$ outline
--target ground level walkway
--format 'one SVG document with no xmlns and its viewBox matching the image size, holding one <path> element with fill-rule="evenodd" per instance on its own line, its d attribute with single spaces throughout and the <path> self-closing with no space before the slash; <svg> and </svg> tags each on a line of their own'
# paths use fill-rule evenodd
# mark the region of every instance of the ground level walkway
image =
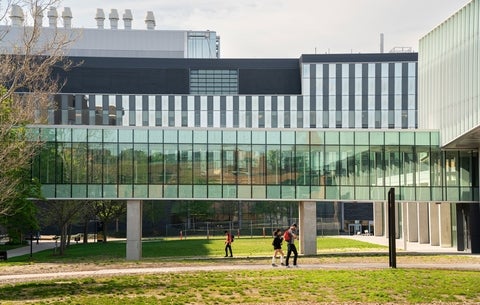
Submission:
<svg viewBox="0 0 480 305">
<path fill-rule="evenodd" d="M 169 273 L 174 272 L 207 271 L 260 270 L 286 267 L 272 267 L 270 263 L 271 257 L 258 258 L 254 260 L 240 257 L 232 259 L 212 259 L 212 264 L 198 263 L 194 260 L 190 263 L 177 264 L 166 262 L 160 264 L 144 263 L 137 263 L 109 265 L 101 266 L 84 264 L 72 266 L 44 266 L 39 272 L 20 265 L 18 270 L 11 268 L 0 269 L 0 283 L 6 283 L 25 282 L 41 280 L 104 276 Z M 426 269 L 471 270 L 480 271 L 480 256 L 459 252 L 452 248 L 445 248 L 413 243 L 402 244 L 402 240 L 397 240 L 397 250 L 399 261 L 396 268 L 422 268 Z M 354 260 L 346 259 L 324 260 L 323 257 L 328 256 L 323 253 L 317 256 L 299 257 L 299 269 L 326 270 L 359 269 L 389 269 L 388 260 Z M 48 249 L 55 249 L 55 242 L 50 240 L 41 240 L 37 245 L 36 241 L 32 246 L 24 247 L 7 251 L 10 257 L 24 255 Z M 459 259 L 448 258 L 442 262 L 418 260 L 412 260 L 402 261 L 401 257 L 419 255 L 438 255 L 441 254 L 455 257 Z M 383 245 L 388 245 L 388 241 L 385 237 L 365 236 L 344 236 L 342 237 Z M 384 253 L 388 255 L 388 249 Z"/>
</svg>

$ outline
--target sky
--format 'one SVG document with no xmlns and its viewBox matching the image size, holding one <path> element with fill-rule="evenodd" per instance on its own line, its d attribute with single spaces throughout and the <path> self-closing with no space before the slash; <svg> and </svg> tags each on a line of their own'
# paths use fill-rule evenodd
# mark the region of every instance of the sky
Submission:
<svg viewBox="0 0 480 305">
<path fill-rule="evenodd" d="M 469 0 L 294 0 L 139 0 L 135 1 L 117 0 L 63 0 L 58 10 L 59 16 L 65 7 L 70 7 L 73 16 L 72 27 L 79 28 L 96 28 L 95 16 L 97 8 L 102 8 L 106 16 L 105 27 L 109 28 L 108 15 L 112 8 L 117 9 L 121 19 L 125 9 L 131 9 L 133 16 L 132 29 L 146 29 L 145 18 L 147 11 L 153 11 L 156 22 L 155 30 L 214 30 L 221 38 L 221 58 L 299 58 L 301 54 L 350 53 L 376 53 L 380 51 L 380 34 L 384 33 L 384 51 L 388 52 L 395 47 L 411 47 L 414 51 L 418 51 L 418 40 L 471 1 Z M 119 28 L 123 30 L 123 21 L 119 20 Z"/>
</svg>

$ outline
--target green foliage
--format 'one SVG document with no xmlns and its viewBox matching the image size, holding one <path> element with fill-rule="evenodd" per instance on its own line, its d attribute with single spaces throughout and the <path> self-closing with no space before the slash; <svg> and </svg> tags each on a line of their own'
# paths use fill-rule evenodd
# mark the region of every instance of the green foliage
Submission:
<svg viewBox="0 0 480 305">
<path fill-rule="evenodd" d="M 5 227 L 10 238 L 12 244 L 22 244 L 22 235 L 27 234 L 35 233 L 39 228 L 37 217 L 37 204 L 30 198 L 42 198 L 41 191 L 41 185 L 37 179 L 30 179 L 28 171 L 24 169 L 17 169 L 12 175 L 17 175 L 19 179 L 21 179 L 22 183 L 18 184 L 16 190 L 15 189 L 16 198 L 10 199 L 7 203 L 10 207 L 10 212 L 0 219 L 0 223 Z"/>
<path fill-rule="evenodd" d="M 126 215 L 126 202 L 122 201 L 102 200 L 100 201 L 96 201 L 92 202 L 95 214 L 103 224 L 104 242 L 107 242 L 108 230 L 108 224 L 115 219 Z"/>
</svg>

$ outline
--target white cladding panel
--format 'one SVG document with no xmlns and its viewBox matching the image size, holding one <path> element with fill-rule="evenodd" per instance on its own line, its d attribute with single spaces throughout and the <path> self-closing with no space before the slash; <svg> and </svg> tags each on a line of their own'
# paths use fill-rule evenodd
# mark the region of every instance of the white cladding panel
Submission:
<svg viewBox="0 0 480 305">
<path fill-rule="evenodd" d="M 66 55 L 70 56 L 101 57 L 178 58 L 216 58 L 215 46 L 208 48 L 214 48 L 212 52 L 207 53 L 198 51 L 200 47 L 205 48 L 212 44 L 215 44 L 216 33 L 212 31 L 198 31 L 194 33 L 205 33 L 205 37 L 211 38 L 200 41 L 196 38 L 197 43 L 189 46 L 188 41 L 188 33 L 191 31 L 169 30 L 136 30 L 114 29 L 71 29 L 43 27 L 41 30 L 41 38 L 38 44 L 39 49 L 43 49 L 47 41 L 51 41 L 55 34 L 66 37 L 64 40 L 73 42 L 68 49 Z M 23 46 L 24 27 L 0 26 L 0 34 L 4 35 L 0 41 L 0 48 L 3 53 L 12 53 L 14 48 Z"/>
<path fill-rule="evenodd" d="M 420 40 L 419 49 L 419 73 L 418 77 L 419 91 L 418 121 L 420 129 L 440 129 L 441 145 L 444 146 L 480 125 L 480 10 L 480 0 L 474 0 L 433 30 Z"/>
</svg>

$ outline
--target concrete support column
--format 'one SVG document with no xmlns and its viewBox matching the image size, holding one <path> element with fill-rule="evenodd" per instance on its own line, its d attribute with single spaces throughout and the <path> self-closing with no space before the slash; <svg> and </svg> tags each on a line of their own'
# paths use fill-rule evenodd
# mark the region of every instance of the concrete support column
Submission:
<svg viewBox="0 0 480 305">
<path fill-rule="evenodd" d="M 452 247 L 452 225 L 451 204 L 449 203 L 442 203 L 440 206 L 440 243 L 441 247 Z"/>
<path fill-rule="evenodd" d="M 439 246 L 440 244 L 440 235 L 439 214 L 439 206 L 440 204 L 432 202 L 430 202 L 429 204 L 429 208 L 430 230 L 430 245 L 433 246 Z"/>
<path fill-rule="evenodd" d="M 419 243 L 424 244 L 428 244 L 429 242 L 429 226 L 428 203 L 424 202 L 420 202 L 419 204 L 418 202 L 418 231 Z"/>
<path fill-rule="evenodd" d="M 316 208 L 316 202 L 299 202 L 299 233 L 300 253 L 306 255 L 317 255 L 317 234 L 316 227 L 317 229 Z"/>
<path fill-rule="evenodd" d="M 139 200 L 128 200 L 127 203 L 127 231 L 126 254 L 126 260 L 140 260 L 142 256 L 142 222 L 143 202 Z"/>
<path fill-rule="evenodd" d="M 374 202 L 373 206 L 374 210 L 373 214 L 374 220 L 374 236 L 384 236 L 385 232 L 385 215 L 384 202 Z"/>
<path fill-rule="evenodd" d="M 400 228 L 401 230 L 401 235 L 397 235 L 396 238 L 404 240 L 403 241 L 403 250 L 407 250 L 408 232 L 408 203 L 405 203 L 401 202 L 399 206 L 399 217 L 401 212 L 401 217 L 396 218 L 396 225 L 397 223 L 396 229 L 399 234 L 400 234 Z M 401 222 L 400 224 L 400 220 L 401 218 Z"/>
<path fill-rule="evenodd" d="M 407 207 L 407 218 L 404 224 L 407 225 L 408 241 L 411 242 L 418 242 L 418 216 L 417 203 L 415 202 L 408 202 L 410 203 L 406 203 Z"/>
<path fill-rule="evenodd" d="M 403 233 L 403 238 L 405 238 L 405 225 L 400 223 L 400 218 L 404 223 L 406 214 L 405 211 L 405 206 L 403 203 L 395 201 L 395 231 L 396 229 L 395 235 L 396 239 L 399 239 Z M 387 203 L 387 208 L 388 206 L 388 201 Z M 403 230 L 401 233 L 401 229 Z"/>
</svg>

